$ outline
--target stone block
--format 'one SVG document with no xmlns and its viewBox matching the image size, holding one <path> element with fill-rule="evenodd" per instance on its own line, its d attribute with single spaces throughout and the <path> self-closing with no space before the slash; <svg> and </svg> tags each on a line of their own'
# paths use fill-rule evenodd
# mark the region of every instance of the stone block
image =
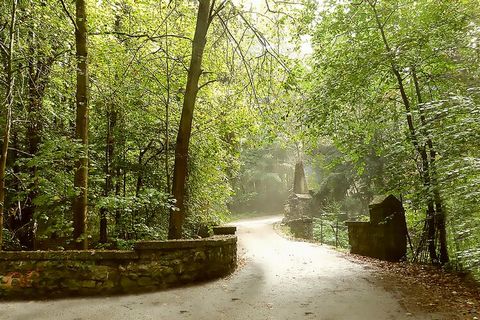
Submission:
<svg viewBox="0 0 480 320">
<path fill-rule="evenodd" d="M 237 228 L 234 226 L 214 226 L 213 229 L 213 234 L 216 235 L 235 235 Z"/>
<path fill-rule="evenodd" d="M 96 286 L 96 282 L 92 280 L 85 280 L 87 281 L 82 281 L 81 283 L 81 287 L 84 288 L 95 288 Z"/>
<path fill-rule="evenodd" d="M 152 278 L 148 277 L 140 277 L 137 282 L 140 287 L 147 287 L 153 284 Z"/>
<path fill-rule="evenodd" d="M 349 242 L 351 249 L 351 253 L 363 255 L 389 261 L 397 261 L 405 257 L 406 253 L 407 239 L 406 241 L 407 230 L 404 212 L 401 202 L 393 196 L 388 196 L 382 201 L 370 205 L 370 222 L 356 222 L 352 221 L 346 222 L 348 228 Z"/>
<path fill-rule="evenodd" d="M 133 280 L 126 276 L 122 276 L 120 281 L 120 285 L 122 289 L 126 291 L 137 288 L 137 282 Z"/>
<path fill-rule="evenodd" d="M 107 281 L 102 282 L 100 286 L 98 287 L 106 289 L 110 289 L 115 287 L 115 283 L 111 280 L 107 280 Z"/>
<path fill-rule="evenodd" d="M 200 261 L 204 261 L 208 258 L 207 257 L 204 251 L 197 251 L 199 252 L 195 252 L 194 257 L 193 261 L 194 260 L 196 262 Z"/>
</svg>

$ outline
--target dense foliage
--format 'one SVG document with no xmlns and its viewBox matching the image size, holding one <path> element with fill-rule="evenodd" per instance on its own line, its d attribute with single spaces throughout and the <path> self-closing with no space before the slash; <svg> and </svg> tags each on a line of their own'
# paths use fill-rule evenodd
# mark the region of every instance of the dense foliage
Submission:
<svg viewBox="0 0 480 320">
<path fill-rule="evenodd" d="M 447 245 L 451 259 L 458 266 L 477 266 L 479 261 L 478 238 L 479 203 L 478 190 L 479 173 L 478 124 L 480 107 L 478 103 L 478 1 L 384 1 L 367 0 L 341 3 L 335 1 L 327 2 L 313 34 L 315 51 L 312 61 L 310 109 L 310 120 L 315 126 L 315 132 L 328 137 L 340 154 L 341 164 L 349 163 L 357 171 L 350 182 L 353 193 L 360 187 L 366 189 L 362 193 L 371 199 L 372 195 L 392 193 L 402 198 L 407 209 L 410 231 L 417 248 L 411 256 L 416 259 L 448 262 L 447 252 L 442 252 Z"/>
<path fill-rule="evenodd" d="M 134 239 L 165 238 L 167 234 L 169 210 L 174 210 L 176 201 L 171 197 L 174 151 L 195 27 L 197 1 L 87 1 L 89 90 L 88 207 L 88 235 L 93 245 L 122 246 Z M 48 240 L 65 246 L 73 231 L 72 202 L 81 190 L 73 186 L 76 162 L 87 154 L 81 143 L 75 139 L 75 105 L 76 67 L 74 27 L 75 6 L 70 1 L 2 1 L 0 13 L 0 43 L 5 50 L 9 44 L 11 31 L 16 37 L 12 47 L 12 63 L 15 82 L 12 109 L 12 126 L 6 171 L 5 228 L 6 248 L 31 248 Z M 187 197 L 188 207 L 185 236 L 195 236 L 202 226 L 218 223 L 228 212 L 227 205 L 233 190 L 230 180 L 236 178 L 240 163 L 240 151 L 260 143 L 257 135 L 273 138 L 271 126 L 261 127 L 261 120 L 269 118 L 270 101 L 285 92 L 282 82 L 287 76 L 288 50 L 278 45 L 286 40 L 281 33 L 295 17 L 299 17 L 296 27 L 311 19 L 301 14 L 306 10 L 302 5 L 291 9 L 289 17 L 281 13 L 282 4 L 272 5 L 265 13 L 257 14 L 250 5 L 219 0 L 211 3 L 218 12 L 209 27 L 200 80 L 190 147 Z M 109 244 L 98 244 L 102 217 L 107 221 Z M 2 102 L 6 94 L 8 69 L 0 70 Z M 7 55 L 2 55 L 3 67 L 9 63 Z M 18 24 L 9 24 L 14 13 Z M 288 41 L 293 44 L 298 38 L 292 36 Z M 2 124 L 8 115 L 2 112 Z"/>
<path fill-rule="evenodd" d="M 339 237 L 337 224 L 367 213 L 368 205 L 376 195 L 395 194 L 404 201 L 412 243 L 411 258 L 476 269 L 480 260 L 479 238 L 480 124 L 480 50 L 479 3 L 475 0 L 441 1 L 419 0 L 302 1 L 295 3 L 272 1 L 206 1 L 212 5 L 198 86 L 189 149 L 184 236 L 194 237 L 226 217 L 230 210 L 281 210 L 292 184 L 294 163 L 303 160 L 314 200 L 317 238 L 345 247 L 345 231 Z M 137 239 L 166 239 L 170 215 L 176 211 L 172 190 L 176 144 L 197 20 L 198 1 L 111 0 L 87 1 L 89 92 L 89 147 L 75 139 L 76 115 L 77 57 L 75 53 L 75 7 L 71 1 L 10 0 L 0 3 L 1 120 L 2 146 L 5 151 L 5 199 L 2 204 L 4 227 L 4 248 L 13 249 L 59 245 L 66 246 L 72 238 L 73 224 L 72 202 L 82 192 L 73 183 L 79 160 L 88 157 L 88 215 L 87 232 L 91 246 L 123 247 Z M 108 242 L 100 237 L 102 223 L 106 223 Z"/>
</svg>

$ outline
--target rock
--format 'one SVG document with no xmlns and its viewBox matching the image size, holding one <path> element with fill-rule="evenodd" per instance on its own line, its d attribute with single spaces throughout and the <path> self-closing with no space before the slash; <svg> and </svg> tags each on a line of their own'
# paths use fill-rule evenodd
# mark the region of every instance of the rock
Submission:
<svg viewBox="0 0 480 320">
<path fill-rule="evenodd" d="M 128 290 L 133 289 L 137 288 L 137 282 L 130 279 L 131 278 L 126 277 L 122 277 L 120 281 L 120 287 L 126 291 L 130 291 Z"/>
<path fill-rule="evenodd" d="M 96 282 L 92 280 L 85 280 L 87 281 L 82 281 L 81 286 L 81 287 L 86 288 L 95 288 L 96 286 Z"/>
<path fill-rule="evenodd" d="M 201 251 L 200 252 L 196 252 L 194 256 L 194 261 L 202 261 L 206 260 L 207 257 L 206 256 L 205 252 Z"/>
<path fill-rule="evenodd" d="M 146 287 L 152 285 L 153 282 L 151 278 L 147 277 L 140 277 L 137 282 L 139 286 L 144 286 Z"/>
</svg>

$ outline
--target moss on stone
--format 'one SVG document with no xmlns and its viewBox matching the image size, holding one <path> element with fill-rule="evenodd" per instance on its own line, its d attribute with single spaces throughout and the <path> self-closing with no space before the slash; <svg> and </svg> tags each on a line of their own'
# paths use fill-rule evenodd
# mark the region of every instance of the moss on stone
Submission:
<svg viewBox="0 0 480 320">
<path fill-rule="evenodd" d="M 136 251 L 49 251 L 27 252 L 0 252 L 0 298 L 14 298 L 35 299 L 43 296 L 56 297 L 63 297 L 67 295 L 88 295 L 122 293 L 149 291 L 212 278 L 222 276 L 232 271 L 236 264 L 236 239 L 233 235 L 196 240 L 185 240 L 169 242 L 158 245 L 159 242 L 149 242 L 145 246 L 140 245 Z"/>
</svg>

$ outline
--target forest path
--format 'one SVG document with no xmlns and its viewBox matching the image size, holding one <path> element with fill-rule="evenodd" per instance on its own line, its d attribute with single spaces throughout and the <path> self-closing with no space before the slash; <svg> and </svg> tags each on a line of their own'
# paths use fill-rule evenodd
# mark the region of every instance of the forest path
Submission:
<svg viewBox="0 0 480 320">
<path fill-rule="evenodd" d="M 343 254 L 319 245 L 288 240 L 278 235 L 273 228 L 273 224 L 281 220 L 281 216 L 270 216 L 238 221 L 234 223 L 238 228 L 240 267 L 235 273 L 224 279 L 193 286 L 146 294 L 98 298 L 85 298 L 38 302 L 15 302 L 1 303 L 0 319 L 44 320 L 63 319 L 73 320 L 144 319 L 190 319 L 194 320 L 239 319 L 277 320 L 284 319 L 313 319 L 330 320 L 347 319 L 378 320 L 395 319 L 442 319 L 438 316 L 413 314 L 407 312 L 400 304 L 393 294 L 388 292 L 375 282 L 368 266 L 347 260 Z"/>
</svg>

